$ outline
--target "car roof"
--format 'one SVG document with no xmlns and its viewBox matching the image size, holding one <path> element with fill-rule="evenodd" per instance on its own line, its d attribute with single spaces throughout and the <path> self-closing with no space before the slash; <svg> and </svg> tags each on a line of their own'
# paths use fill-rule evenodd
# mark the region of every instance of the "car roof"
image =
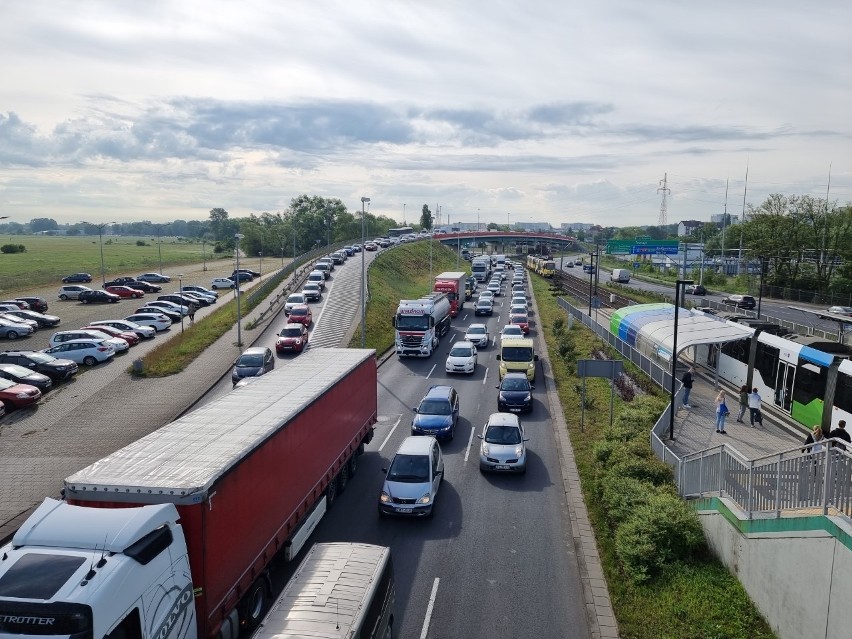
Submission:
<svg viewBox="0 0 852 639">
<path fill-rule="evenodd" d="M 291 314 L 294 311 L 299 310 L 303 310 L 310 311 L 310 307 L 306 304 L 298 304 L 293 306 L 290 310 Z"/>
<path fill-rule="evenodd" d="M 520 427 L 520 421 L 517 415 L 511 413 L 499 412 L 497 413 L 492 413 L 487 420 L 487 425 L 510 426 Z M 525 377 L 525 373 L 521 375 Z"/>
<path fill-rule="evenodd" d="M 529 347 L 533 347 L 533 340 L 530 338 L 513 337 L 513 338 L 502 340 L 502 346 L 505 347 L 518 346 Z"/>
<path fill-rule="evenodd" d="M 305 328 L 304 324 L 295 322 L 289 322 L 285 324 L 284 329 L 290 328 L 301 329 L 305 329 Z"/>
<path fill-rule="evenodd" d="M 487 332 L 487 328 L 486 324 L 480 323 L 473 323 L 469 325 L 468 330 L 469 331 L 474 328 L 481 328 L 486 330 Z"/>
<path fill-rule="evenodd" d="M 464 340 L 459 340 L 461 341 L 456 341 L 452 346 L 452 348 L 459 346 L 474 348 L 474 344 L 472 342 Z"/>
<path fill-rule="evenodd" d="M 249 354 L 264 354 L 272 350 L 267 347 L 249 347 L 243 351 L 242 355 Z"/>
<path fill-rule="evenodd" d="M 428 398 L 433 399 L 433 398 L 444 399 L 448 398 L 450 394 L 454 387 L 447 385 L 436 385 L 429 388 L 429 389 L 424 397 L 424 399 Z"/>
<path fill-rule="evenodd" d="M 410 436 L 405 438 L 400 445 L 396 454 L 417 455 L 426 455 L 430 454 L 435 442 L 435 438 L 430 436 Z"/>
<path fill-rule="evenodd" d="M 507 372 L 504 374 L 503 381 L 507 379 L 518 379 L 523 380 L 529 382 L 528 378 L 525 372 Z"/>
</svg>

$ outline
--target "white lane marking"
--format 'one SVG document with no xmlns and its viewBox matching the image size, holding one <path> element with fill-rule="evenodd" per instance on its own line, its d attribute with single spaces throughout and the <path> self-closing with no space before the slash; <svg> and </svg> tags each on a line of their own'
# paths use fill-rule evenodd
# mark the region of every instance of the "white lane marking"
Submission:
<svg viewBox="0 0 852 639">
<path fill-rule="evenodd" d="M 329 304 L 327 303 L 335 282 L 333 280 L 331 285 L 328 286 L 328 290 L 324 295 L 322 308 L 319 315 L 314 323 L 314 331 L 318 328 L 320 324 L 325 311 Z M 313 331 L 310 332 L 313 333 Z"/>
<path fill-rule="evenodd" d="M 434 371 L 437 365 L 436 363 L 430 370 L 428 374 L 426 375 L 426 379 L 428 379 Z"/>
<path fill-rule="evenodd" d="M 399 424 L 401 422 L 402 416 L 400 416 L 391 428 L 388 434 L 379 447 L 377 452 L 380 452 L 391 437 Z"/>
<path fill-rule="evenodd" d="M 432 589 L 420 637 L 420 639 L 426 639 L 427 636 L 432 613 L 440 580 L 439 578 L 435 578 Z"/>
<path fill-rule="evenodd" d="M 474 429 L 472 426 L 467 447 L 466 453 L 464 459 L 465 464 L 468 460 L 474 435 Z"/>
<path fill-rule="evenodd" d="M 483 379 L 482 384 L 485 385 L 487 380 L 488 372 L 490 369 L 486 367 L 484 377 L 483 375 Z"/>
<path fill-rule="evenodd" d="M 450 344 L 452 344 L 452 342 L 456 339 L 456 335 L 454 334 L 451 338 L 450 340 Z"/>
</svg>

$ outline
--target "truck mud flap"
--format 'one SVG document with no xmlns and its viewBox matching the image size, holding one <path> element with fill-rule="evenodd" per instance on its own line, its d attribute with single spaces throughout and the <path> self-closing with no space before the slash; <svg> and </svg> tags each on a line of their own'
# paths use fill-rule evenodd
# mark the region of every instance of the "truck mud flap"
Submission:
<svg viewBox="0 0 852 639">
<path fill-rule="evenodd" d="M 373 440 L 375 432 L 375 428 L 371 427 L 368 431 L 363 441 L 363 443 L 368 444 Z"/>
</svg>

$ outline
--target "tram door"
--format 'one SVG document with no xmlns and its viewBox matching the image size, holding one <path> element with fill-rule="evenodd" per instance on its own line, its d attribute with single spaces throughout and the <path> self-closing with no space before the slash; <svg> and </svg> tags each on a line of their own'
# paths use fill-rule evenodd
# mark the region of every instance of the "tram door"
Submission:
<svg viewBox="0 0 852 639">
<path fill-rule="evenodd" d="M 779 360 L 774 393 L 774 404 L 786 412 L 790 414 L 792 406 L 793 390 L 796 368 L 794 364 L 789 363 Z"/>
</svg>

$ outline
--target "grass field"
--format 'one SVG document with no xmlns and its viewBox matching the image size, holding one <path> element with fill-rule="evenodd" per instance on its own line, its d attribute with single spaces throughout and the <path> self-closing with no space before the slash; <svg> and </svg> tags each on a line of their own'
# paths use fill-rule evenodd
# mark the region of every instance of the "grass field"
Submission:
<svg viewBox="0 0 852 639">
<path fill-rule="evenodd" d="M 2 235 L 0 239 L 0 246 L 8 244 L 23 245 L 27 252 L 10 254 L 0 253 L 0 289 L 6 293 L 45 285 L 60 284 L 63 276 L 77 272 L 89 272 L 98 282 L 101 269 L 101 256 L 98 236 L 78 236 Z M 174 237 L 162 237 L 158 248 L 157 237 L 103 236 L 103 258 L 106 277 L 137 274 L 148 271 L 159 271 L 161 251 L 163 268 L 168 273 L 174 273 L 174 267 L 182 264 L 201 263 L 206 255 L 207 260 L 222 260 L 222 255 L 213 255 L 211 243 L 207 243 L 202 254 L 202 244 L 179 240 Z"/>
</svg>

